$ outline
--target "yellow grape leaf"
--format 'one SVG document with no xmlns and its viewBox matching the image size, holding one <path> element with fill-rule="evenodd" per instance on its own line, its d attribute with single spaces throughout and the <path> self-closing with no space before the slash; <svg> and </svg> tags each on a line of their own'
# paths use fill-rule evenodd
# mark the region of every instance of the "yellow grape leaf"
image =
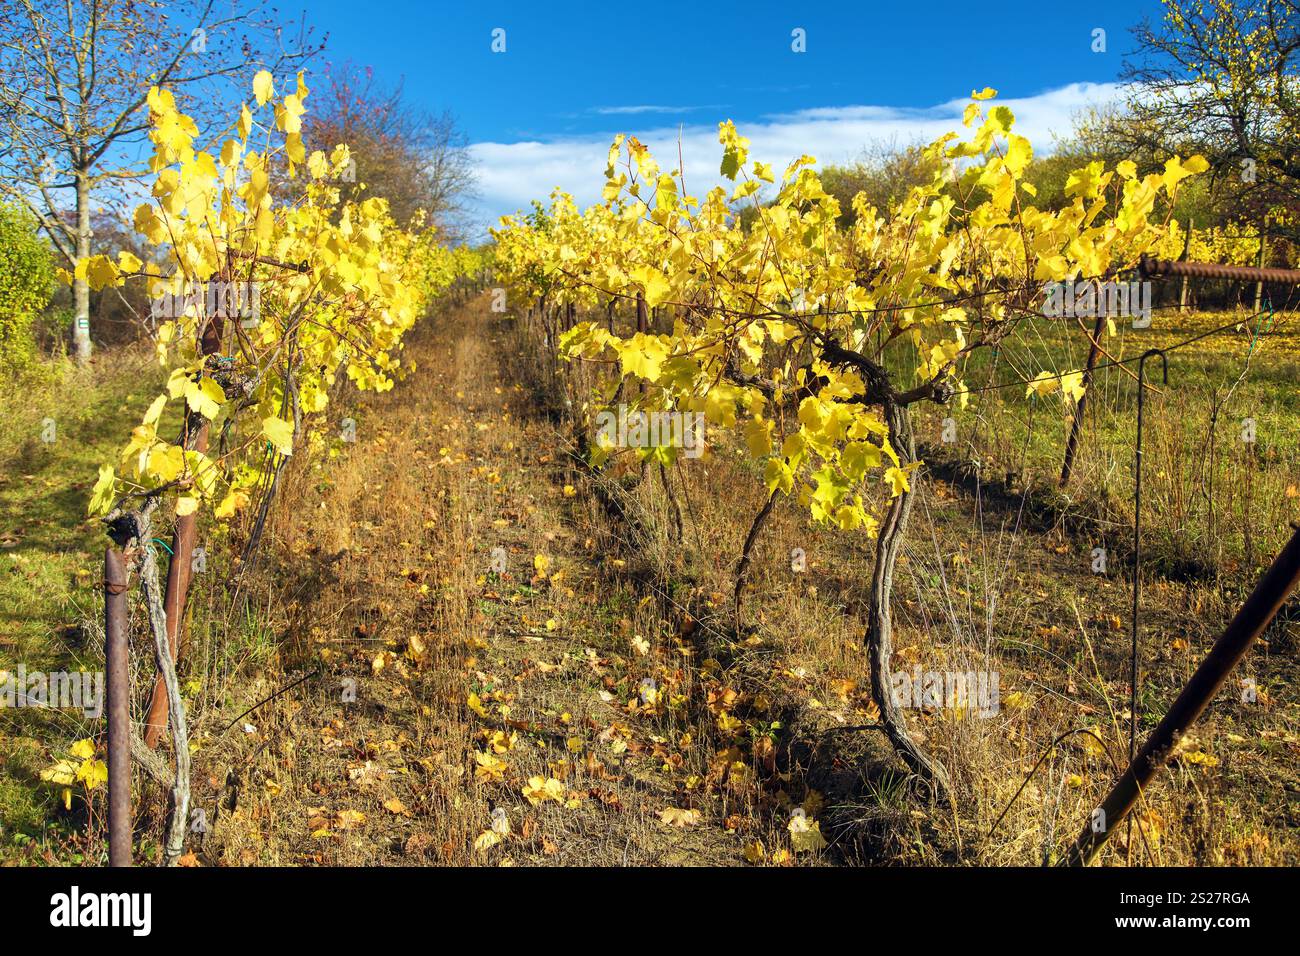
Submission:
<svg viewBox="0 0 1300 956">
<path fill-rule="evenodd" d="M 537 805 L 546 800 L 553 800 L 557 802 L 563 802 L 564 792 L 563 784 L 555 778 L 544 778 L 540 776 L 532 776 L 521 790 L 524 797 L 533 805 Z"/>
<path fill-rule="evenodd" d="M 1186 164 L 1182 163 L 1179 157 L 1175 156 L 1166 161 L 1164 173 L 1161 179 L 1167 191 L 1174 189 L 1183 179 L 1208 169 L 1208 163 L 1203 156 L 1197 155 L 1189 158 Z"/>
<path fill-rule="evenodd" d="M 1085 390 L 1082 371 L 1074 371 L 1061 376 L 1060 381 L 1061 388 L 1068 399 L 1073 402 L 1077 402 L 1083 397 Z"/>
<path fill-rule="evenodd" d="M 43 781 L 53 783 L 57 785 L 68 786 L 76 781 L 77 765 L 68 760 L 61 760 L 41 771 L 40 776 Z"/>
<path fill-rule="evenodd" d="M 820 832 L 820 826 L 818 822 L 808 820 L 805 812 L 801 809 L 795 809 L 787 828 L 791 835 L 791 847 L 795 853 L 808 852 L 815 852 L 828 845 Z"/>
<path fill-rule="evenodd" d="M 259 106 L 263 106 L 271 97 L 273 93 L 273 78 L 271 73 L 265 70 L 261 70 L 255 75 L 252 86 L 255 97 Z"/>
<path fill-rule="evenodd" d="M 292 163 L 302 163 L 306 158 L 306 153 L 301 134 L 298 132 L 292 132 L 286 135 L 286 154 Z"/>
<path fill-rule="evenodd" d="M 115 475 L 113 466 L 100 466 L 98 479 L 93 489 L 87 514 L 107 514 L 114 500 Z"/>
<path fill-rule="evenodd" d="M 475 693 L 471 692 L 467 699 L 467 706 L 475 713 L 481 717 L 486 718 L 489 716 L 479 696 Z"/>
<path fill-rule="evenodd" d="M 319 180 L 328 175 L 329 167 L 325 155 L 322 151 L 317 150 L 312 153 L 308 159 L 307 163 L 308 169 L 314 180 Z"/>
<path fill-rule="evenodd" d="M 910 486 L 906 471 L 897 467 L 891 467 L 885 470 L 884 480 L 890 487 L 892 496 L 896 497 L 910 490 Z"/>
<path fill-rule="evenodd" d="M 790 494 L 793 487 L 794 477 L 791 468 L 783 461 L 777 458 L 770 458 L 766 464 L 764 478 L 766 487 L 770 493 L 779 489 L 784 494 Z"/>
<path fill-rule="evenodd" d="M 93 759 L 84 760 L 78 770 L 76 776 L 83 784 L 87 791 L 93 790 L 102 785 L 107 783 L 108 775 L 107 767 L 104 761 Z"/>
<path fill-rule="evenodd" d="M 746 425 L 744 430 L 746 443 L 750 455 L 754 458 L 760 459 L 771 453 L 771 434 L 773 426 L 773 422 L 757 419 L 753 419 Z"/>
<path fill-rule="evenodd" d="M 1044 371 L 1038 374 L 1033 381 L 1029 383 L 1026 392 L 1026 397 L 1033 395 L 1044 396 L 1053 392 L 1061 383 L 1061 379 L 1049 372 Z"/>
<path fill-rule="evenodd" d="M 277 112 L 277 126 L 288 134 L 296 134 L 301 132 L 301 118 L 305 110 L 300 98 L 294 93 L 284 98 L 282 107 Z"/>
<path fill-rule="evenodd" d="M 143 424 L 148 425 L 154 425 L 159 421 L 162 411 L 166 404 L 168 397 L 165 393 L 158 396 L 150 406 L 143 419 Z M 222 397 L 224 401 L 224 392 Z"/>
<path fill-rule="evenodd" d="M 218 520 L 225 520 L 231 517 L 248 504 L 249 496 L 246 492 L 239 490 L 231 490 L 215 508 L 214 515 Z"/>
<path fill-rule="evenodd" d="M 1078 741 L 1082 749 L 1090 756 L 1100 757 L 1106 755 L 1106 750 L 1102 743 L 1092 734 L 1079 734 Z"/>
<path fill-rule="evenodd" d="M 269 416 L 262 421 L 262 433 L 281 454 L 288 456 L 292 454 L 293 448 L 293 424 L 275 416 Z"/>
<path fill-rule="evenodd" d="M 477 837 L 474 842 L 474 849 L 480 852 L 484 852 L 494 846 L 501 842 L 501 836 L 492 830 L 486 830 Z"/>
<path fill-rule="evenodd" d="M 648 266 L 640 266 L 629 273 L 630 278 L 642 287 L 646 303 L 649 308 L 654 308 L 666 300 L 670 291 L 670 284 L 661 271 Z"/>
<path fill-rule="evenodd" d="M 203 377 L 197 383 L 193 382 L 188 383 L 185 390 L 185 398 L 190 409 L 208 419 L 214 419 L 219 412 L 220 406 L 227 400 L 223 389 L 216 381 L 208 377 Z"/>
</svg>

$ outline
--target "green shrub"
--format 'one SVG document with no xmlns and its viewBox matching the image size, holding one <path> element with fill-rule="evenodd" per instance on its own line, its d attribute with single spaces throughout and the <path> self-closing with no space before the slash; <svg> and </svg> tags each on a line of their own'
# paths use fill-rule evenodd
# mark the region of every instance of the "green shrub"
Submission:
<svg viewBox="0 0 1300 956">
<path fill-rule="evenodd" d="M 35 317 L 42 312 L 50 300 L 54 271 L 50 247 L 37 231 L 37 224 L 29 214 L 14 206 L 0 203 L 0 368 L 14 368 L 29 364 L 33 354 L 32 323 Z"/>
</svg>

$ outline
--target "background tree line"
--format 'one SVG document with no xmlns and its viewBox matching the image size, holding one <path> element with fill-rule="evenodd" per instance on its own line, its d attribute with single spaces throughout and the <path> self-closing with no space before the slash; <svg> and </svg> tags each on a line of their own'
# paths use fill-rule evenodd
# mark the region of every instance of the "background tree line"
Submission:
<svg viewBox="0 0 1300 956">
<path fill-rule="evenodd" d="M 325 37 L 316 38 L 306 21 L 289 22 L 264 0 L 17 0 L 0 6 L 0 135 L 0 255 L 9 266 L 0 277 L 0 366 L 28 365 L 38 344 L 57 350 L 70 344 L 79 361 L 89 358 L 93 341 L 108 344 L 132 339 L 149 330 L 149 305 L 140 291 L 112 290 L 93 294 L 85 282 L 75 279 L 69 291 L 49 278 L 90 254 L 141 253 L 129 216 L 142 197 L 140 181 L 146 174 L 147 94 L 152 85 L 166 85 L 204 132 L 246 97 L 248 80 L 257 69 L 271 70 L 278 85 L 302 68 L 309 71 L 308 141 L 328 146 L 347 141 L 357 168 L 339 189 L 388 197 L 397 219 L 406 225 L 421 207 L 445 235 L 462 233 L 464 205 L 474 183 L 465 138 L 451 113 L 429 114 L 404 100 L 400 81 L 384 83 L 369 69 L 328 63 Z M 297 185 L 283 177 L 275 192 L 290 200 Z"/>
</svg>

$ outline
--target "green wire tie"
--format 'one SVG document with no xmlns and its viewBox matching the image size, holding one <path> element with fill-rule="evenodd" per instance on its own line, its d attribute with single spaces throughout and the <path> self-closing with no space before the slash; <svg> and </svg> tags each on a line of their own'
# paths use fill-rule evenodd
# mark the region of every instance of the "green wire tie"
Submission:
<svg viewBox="0 0 1300 956">
<path fill-rule="evenodd" d="M 1253 349 L 1260 336 L 1268 331 L 1271 327 L 1274 317 L 1274 313 L 1271 301 L 1271 296 L 1266 296 L 1266 306 L 1268 310 L 1268 315 L 1266 319 L 1263 318 L 1258 322 L 1248 350 L 1247 359 L 1253 354 Z"/>
</svg>

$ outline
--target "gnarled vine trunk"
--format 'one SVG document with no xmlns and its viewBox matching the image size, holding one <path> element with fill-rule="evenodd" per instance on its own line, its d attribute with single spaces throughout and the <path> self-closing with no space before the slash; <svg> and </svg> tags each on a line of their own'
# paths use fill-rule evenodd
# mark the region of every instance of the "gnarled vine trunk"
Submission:
<svg viewBox="0 0 1300 956">
<path fill-rule="evenodd" d="M 876 559 L 870 590 L 868 624 L 866 637 L 873 697 L 879 709 L 881 725 L 895 750 L 911 770 L 929 784 L 937 797 L 943 798 L 951 787 L 945 767 L 918 746 L 908 734 L 905 719 L 893 696 L 891 661 L 892 653 L 892 624 L 891 597 L 894 569 L 912 507 L 914 492 L 910 489 L 893 498 L 879 530 Z M 891 400 L 884 404 L 884 413 L 889 432 L 889 440 L 904 467 L 915 460 L 915 449 L 907 407 Z"/>
</svg>

